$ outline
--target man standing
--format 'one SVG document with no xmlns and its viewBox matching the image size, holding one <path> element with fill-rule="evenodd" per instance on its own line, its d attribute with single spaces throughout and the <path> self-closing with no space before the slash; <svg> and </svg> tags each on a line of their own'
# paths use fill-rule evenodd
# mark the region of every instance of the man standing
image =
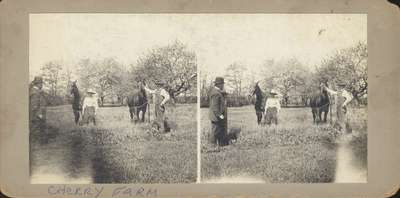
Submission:
<svg viewBox="0 0 400 198">
<path fill-rule="evenodd" d="M 209 108 L 209 118 L 211 122 L 211 142 L 215 145 L 224 146 L 228 144 L 227 135 L 227 117 L 226 98 L 226 94 L 224 90 L 224 79 L 221 77 L 216 77 L 214 84 L 215 86 L 210 89 L 209 95 L 209 99 L 210 103 Z"/>
<path fill-rule="evenodd" d="M 165 114 L 165 104 L 170 100 L 170 96 L 168 92 L 166 91 L 164 87 L 166 84 L 165 82 L 161 80 L 157 80 L 155 83 L 157 87 L 154 91 L 150 89 L 145 85 L 145 87 L 144 87 L 146 91 L 153 95 L 153 99 L 155 106 L 155 113 L 156 121 L 155 121 L 158 130 L 164 132 L 164 133 L 169 132 L 170 132 L 170 128 L 169 124 L 167 120 L 168 119 Z"/>
<path fill-rule="evenodd" d="M 325 86 L 324 87 L 328 92 L 329 93 L 336 96 L 336 109 L 337 117 L 336 126 L 338 126 L 340 131 L 344 132 L 345 129 L 347 133 L 351 130 L 349 125 L 348 124 L 346 113 L 347 113 L 347 105 L 353 98 L 351 94 L 345 90 L 346 85 L 344 82 L 340 82 L 339 84 L 338 82 L 338 91 L 336 91 L 332 90 Z"/>
<path fill-rule="evenodd" d="M 46 116 L 46 101 L 43 90 L 42 89 L 43 85 L 43 81 L 42 77 L 36 76 L 32 82 L 31 83 L 29 90 L 29 118 L 30 122 L 29 123 L 30 133 L 34 134 L 42 132 L 45 128 Z"/>
</svg>

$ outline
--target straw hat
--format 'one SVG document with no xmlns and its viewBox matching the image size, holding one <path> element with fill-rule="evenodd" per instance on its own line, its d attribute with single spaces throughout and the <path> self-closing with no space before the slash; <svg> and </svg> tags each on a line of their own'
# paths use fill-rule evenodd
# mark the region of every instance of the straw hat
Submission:
<svg viewBox="0 0 400 198">
<path fill-rule="evenodd" d="M 87 91 L 87 93 L 97 94 L 96 93 L 93 89 L 92 89 L 89 88 Z"/>
<path fill-rule="evenodd" d="M 275 95 L 277 95 L 278 94 L 276 90 L 275 89 L 271 89 L 270 94 Z"/>
<path fill-rule="evenodd" d="M 161 86 L 165 85 L 166 84 L 164 80 L 160 79 L 159 79 L 155 81 L 155 84 Z"/>
<path fill-rule="evenodd" d="M 345 87 L 346 85 L 346 83 L 342 81 L 341 81 L 337 83 L 338 86 Z"/>
</svg>

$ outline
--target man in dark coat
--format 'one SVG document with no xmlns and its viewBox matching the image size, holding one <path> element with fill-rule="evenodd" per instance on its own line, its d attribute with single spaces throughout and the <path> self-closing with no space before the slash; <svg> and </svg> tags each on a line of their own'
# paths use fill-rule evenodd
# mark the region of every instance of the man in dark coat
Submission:
<svg viewBox="0 0 400 198">
<path fill-rule="evenodd" d="M 30 86 L 29 93 L 29 116 L 30 124 L 29 122 L 30 133 L 37 133 L 43 131 L 45 126 L 46 118 L 46 101 L 44 93 L 42 89 L 43 85 L 43 81 L 42 77 L 35 77 Z"/>
<path fill-rule="evenodd" d="M 228 144 L 227 135 L 227 117 L 226 98 L 226 94 L 224 90 L 224 79 L 221 77 L 216 77 L 214 84 L 215 86 L 210 89 L 209 96 L 210 105 L 209 108 L 209 118 L 211 122 L 211 142 L 215 145 L 224 146 Z"/>
</svg>

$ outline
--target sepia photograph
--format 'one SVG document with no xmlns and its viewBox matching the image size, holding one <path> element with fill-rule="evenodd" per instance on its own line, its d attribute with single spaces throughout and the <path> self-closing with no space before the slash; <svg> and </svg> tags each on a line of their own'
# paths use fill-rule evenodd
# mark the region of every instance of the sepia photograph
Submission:
<svg viewBox="0 0 400 198">
<path fill-rule="evenodd" d="M 211 16 L 201 24 L 210 27 L 208 36 L 201 45 L 209 46 L 207 59 L 199 64 L 201 120 L 201 182 L 206 183 L 367 183 L 367 93 L 368 89 L 367 74 L 367 16 L 362 14 L 224 14 Z"/>
<path fill-rule="evenodd" d="M 357 0 L 333 1 L 313 0 L 304 2 L 294 1 L 182 1 L 178 0 L 96 1 L 41 0 L 37 1 L 0 1 L 0 126 L 0 194 L 11 197 L 238 197 L 395 197 L 399 192 L 398 149 L 398 119 L 400 71 L 397 40 L 400 33 L 399 7 L 392 1 L 369 1 Z"/>
<path fill-rule="evenodd" d="M 35 184 L 80 184 L 103 183 L 195 183 L 197 175 L 197 57 L 190 31 L 177 16 L 158 14 L 29 14 L 29 147 L 30 183 Z"/>
</svg>

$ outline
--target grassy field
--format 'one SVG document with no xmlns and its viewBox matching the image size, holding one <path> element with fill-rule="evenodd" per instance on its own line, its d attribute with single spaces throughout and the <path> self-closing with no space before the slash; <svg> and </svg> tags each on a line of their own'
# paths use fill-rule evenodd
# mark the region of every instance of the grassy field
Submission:
<svg viewBox="0 0 400 198">
<path fill-rule="evenodd" d="M 49 107 L 47 113 L 47 121 L 49 129 L 41 134 L 31 134 L 31 169 L 34 173 L 36 167 L 49 167 L 50 172 L 52 167 L 61 166 L 63 171 L 70 177 L 75 177 L 82 172 L 81 169 L 88 169 L 93 182 L 98 183 L 190 183 L 196 181 L 196 165 L 197 161 L 196 144 L 196 122 L 194 118 L 196 114 L 196 105 L 178 105 L 174 108 L 167 106 L 167 113 L 170 120 L 173 124 L 173 131 L 156 138 L 150 132 L 150 123 L 135 124 L 130 121 L 128 107 L 109 107 L 99 108 L 97 118 L 97 126 L 74 126 L 71 106 Z"/>
<path fill-rule="evenodd" d="M 257 126 L 255 111 L 253 106 L 247 106 L 245 107 L 228 109 L 228 128 L 237 127 L 241 127 L 241 133 L 237 142 L 231 145 L 220 148 L 216 148 L 211 145 L 208 140 L 210 133 L 210 124 L 207 115 L 209 109 L 201 109 L 201 116 L 202 133 L 201 140 L 202 144 L 201 165 L 202 181 L 218 181 L 218 178 L 227 178 L 232 181 L 236 178 L 251 178 L 248 180 L 276 183 L 304 183 L 327 182 L 334 182 L 335 178 L 336 155 L 337 145 L 344 141 L 343 136 L 334 131 L 329 124 L 313 125 L 312 120 L 311 108 L 288 108 L 282 109 L 279 118 L 279 126 Z M 349 109 L 350 122 L 353 129 L 354 136 L 347 142 L 355 153 L 358 159 L 354 160 L 366 167 L 367 159 L 367 115 L 366 108 L 361 109 Z"/>
</svg>

